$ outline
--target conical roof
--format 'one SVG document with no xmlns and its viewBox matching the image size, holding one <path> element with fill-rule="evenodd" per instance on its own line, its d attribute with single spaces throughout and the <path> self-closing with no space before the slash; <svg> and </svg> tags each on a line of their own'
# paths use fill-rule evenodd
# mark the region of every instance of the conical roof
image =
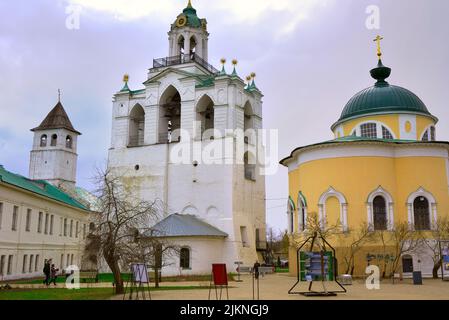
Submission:
<svg viewBox="0 0 449 320">
<path fill-rule="evenodd" d="M 31 131 L 36 131 L 52 129 L 65 129 L 73 132 L 78 134 L 82 134 L 76 130 L 75 130 L 61 102 L 58 102 L 54 108 L 50 112 L 39 126 L 35 128 L 31 129 Z"/>
</svg>

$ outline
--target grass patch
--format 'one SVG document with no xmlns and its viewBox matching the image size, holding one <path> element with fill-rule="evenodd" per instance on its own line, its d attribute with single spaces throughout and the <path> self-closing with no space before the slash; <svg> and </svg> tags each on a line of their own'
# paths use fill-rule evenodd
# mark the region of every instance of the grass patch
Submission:
<svg viewBox="0 0 449 320">
<path fill-rule="evenodd" d="M 45 288 L 43 289 L 22 289 L 4 290 L 0 291 L 0 300 L 107 300 L 114 296 L 115 294 L 112 288 L 89 288 L 76 290 L 72 290 L 57 288 Z M 209 287 L 199 286 L 174 286 L 170 287 L 150 288 L 150 292 L 157 291 L 187 290 L 209 289 Z"/>
<path fill-rule="evenodd" d="M 289 269 L 287 268 L 282 268 L 276 267 L 275 272 L 278 273 L 289 273 Z"/>
</svg>

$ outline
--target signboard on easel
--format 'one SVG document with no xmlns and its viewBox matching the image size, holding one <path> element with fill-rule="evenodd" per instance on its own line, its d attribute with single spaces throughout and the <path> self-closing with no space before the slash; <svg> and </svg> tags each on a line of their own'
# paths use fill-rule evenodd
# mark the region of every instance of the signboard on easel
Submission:
<svg viewBox="0 0 449 320">
<path fill-rule="evenodd" d="M 131 267 L 133 275 L 134 282 L 136 283 L 143 284 L 147 284 L 151 281 L 149 281 L 147 266 L 144 264 L 132 264 Z"/>
<path fill-rule="evenodd" d="M 301 281 L 305 281 L 309 282 L 314 281 L 319 281 L 323 280 L 328 281 L 334 281 L 334 276 L 333 272 L 334 268 L 333 264 L 334 264 L 332 252 L 324 252 L 323 254 L 320 252 L 300 252 L 300 269 Z M 322 273 L 326 274 L 325 275 L 325 279 L 322 279 Z"/>
<path fill-rule="evenodd" d="M 223 289 L 224 287 L 226 290 L 226 294 L 228 301 L 229 299 L 228 288 L 228 280 L 227 273 L 226 264 L 213 264 L 212 267 L 212 273 L 209 291 L 209 299 L 210 301 L 212 288 L 214 288 L 217 301 L 222 299 L 222 295 Z M 218 290 L 217 291 L 218 288 L 220 292 L 218 296 Z"/>
</svg>

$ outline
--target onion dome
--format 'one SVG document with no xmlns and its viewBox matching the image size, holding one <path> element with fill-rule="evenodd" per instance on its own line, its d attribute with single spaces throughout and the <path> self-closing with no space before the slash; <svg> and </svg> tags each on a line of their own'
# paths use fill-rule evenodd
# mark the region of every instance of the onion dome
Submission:
<svg viewBox="0 0 449 320">
<path fill-rule="evenodd" d="M 189 27 L 196 28 L 200 28 L 207 29 L 207 23 L 206 19 L 201 19 L 197 16 L 197 12 L 195 8 L 193 8 L 193 7 L 190 0 L 187 6 L 183 11 L 177 18 L 173 26 L 179 28 L 187 26 Z"/>
</svg>

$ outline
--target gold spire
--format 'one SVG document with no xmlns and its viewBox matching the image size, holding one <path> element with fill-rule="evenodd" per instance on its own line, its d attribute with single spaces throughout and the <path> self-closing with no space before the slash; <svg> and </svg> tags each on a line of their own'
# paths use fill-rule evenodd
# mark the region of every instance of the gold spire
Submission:
<svg viewBox="0 0 449 320">
<path fill-rule="evenodd" d="M 381 45 L 381 40 L 385 39 L 379 35 L 376 35 L 378 36 L 374 39 L 374 42 L 378 43 L 377 44 L 377 55 L 379 59 L 380 60 L 382 56 Z"/>
<path fill-rule="evenodd" d="M 123 82 L 127 83 L 129 80 L 129 75 L 127 74 L 126 73 L 123 77 Z"/>
<path fill-rule="evenodd" d="M 192 8 L 193 7 L 191 1 L 192 0 L 189 0 L 188 3 L 187 7 L 190 8 Z"/>
<path fill-rule="evenodd" d="M 58 89 L 58 102 L 62 101 L 61 100 L 61 89 Z"/>
</svg>

